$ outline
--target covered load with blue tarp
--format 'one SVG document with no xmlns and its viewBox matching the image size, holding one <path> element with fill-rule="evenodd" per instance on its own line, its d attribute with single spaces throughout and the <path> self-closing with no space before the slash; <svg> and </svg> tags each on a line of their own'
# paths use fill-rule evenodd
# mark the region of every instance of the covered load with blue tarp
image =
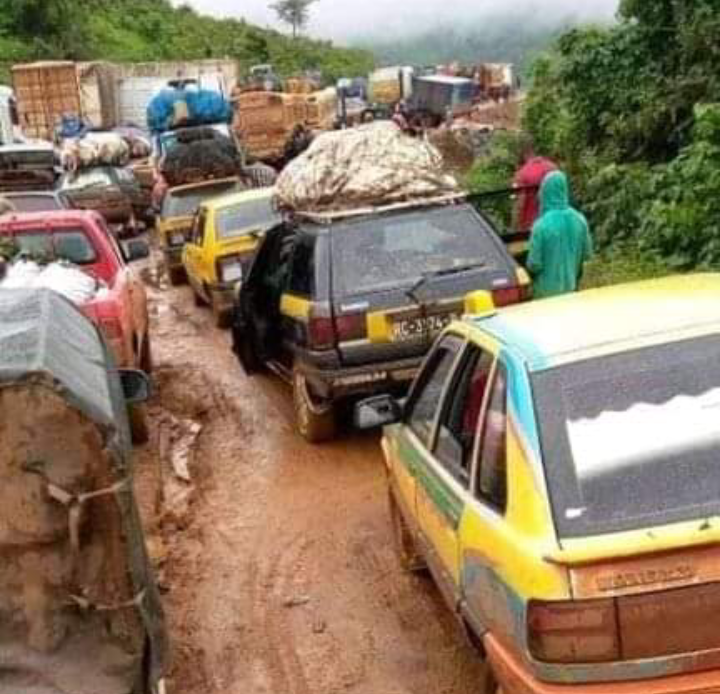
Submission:
<svg viewBox="0 0 720 694">
<path fill-rule="evenodd" d="M 222 94 L 212 90 L 189 88 L 187 89 L 166 89 L 162 91 L 152 99 L 147 108 L 147 121 L 149 130 L 154 133 L 160 133 L 180 127 L 215 124 L 220 123 L 230 123 L 233 115 L 232 106 Z"/>
</svg>

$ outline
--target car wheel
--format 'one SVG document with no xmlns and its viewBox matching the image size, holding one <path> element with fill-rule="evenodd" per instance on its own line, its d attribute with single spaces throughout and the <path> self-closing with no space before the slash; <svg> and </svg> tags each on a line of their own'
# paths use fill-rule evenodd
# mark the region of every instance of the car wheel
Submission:
<svg viewBox="0 0 720 694">
<path fill-rule="evenodd" d="M 214 300 L 212 302 L 212 309 L 215 326 L 220 329 L 224 330 L 230 328 L 232 321 L 232 315 L 231 311 L 219 308 Z"/>
<path fill-rule="evenodd" d="M 388 490 L 388 499 L 390 516 L 395 550 L 401 565 L 404 570 L 410 573 L 418 573 L 426 570 L 427 566 L 426 561 L 418 549 L 414 538 L 407 525 L 393 493 L 389 488 Z"/>
<path fill-rule="evenodd" d="M 147 374 L 152 373 L 153 367 L 153 362 L 151 340 L 149 332 L 146 331 L 146 333 L 142 342 L 142 345 L 139 363 L 139 368 Z"/>
<path fill-rule="evenodd" d="M 132 443 L 135 445 L 141 445 L 145 444 L 149 441 L 150 435 L 147 413 L 147 407 L 143 402 L 136 404 L 132 404 L 128 406 L 128 414 Z"/>
<path fill-rule="evenodd" d="M 334 438 L 336 433 L 336 413 L 332 403 L 317 403 L 312 397 L 305 377 L 296 367 L 293 372 L 293 393 L 297 426 L 301 435 L 310 443 L 320 443 L 328 441 Z"/>
<path fill-rule="evenodd" d="M 171 267 L 168 272 L 170 284 L 173 286 L 178 286 L 183 285 L 187 283 L 187 276 L 184 267 Z"/>
</svg>

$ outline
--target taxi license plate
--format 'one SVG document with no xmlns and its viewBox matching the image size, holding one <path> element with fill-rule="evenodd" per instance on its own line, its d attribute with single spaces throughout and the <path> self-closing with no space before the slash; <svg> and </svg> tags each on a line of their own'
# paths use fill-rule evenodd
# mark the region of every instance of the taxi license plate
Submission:
<svg viewBox="0 0 720 694">
<path fill-rule="evenodd" d="M 443 314 L 437 315 L 400 320 L 393 323 L 393 341 L 401 341 L 424 337 L 428 335 L 434 336 L 440 332 L 458 317 L 453 314 Z"/>
</svg>

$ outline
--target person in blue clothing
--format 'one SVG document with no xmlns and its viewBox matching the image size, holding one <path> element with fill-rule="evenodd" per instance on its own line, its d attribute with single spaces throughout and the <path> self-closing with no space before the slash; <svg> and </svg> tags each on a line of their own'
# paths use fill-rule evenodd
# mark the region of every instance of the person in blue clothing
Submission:
<svg viewBox="0 0 720 694">
<path fill-rule="evenodd" d="M 578 291 L 584 264 L 592 256 L 593 246 L 588 223 L 584 216 L 570 206 L 569 186 L 567 176 L 559 171 L 549 173 L 544 179 L 539 194 L 541 207 L 540 214 L 532 229 L 527 265 L 534 282 L 534 298 L 545 298 Z"/>
</svg>

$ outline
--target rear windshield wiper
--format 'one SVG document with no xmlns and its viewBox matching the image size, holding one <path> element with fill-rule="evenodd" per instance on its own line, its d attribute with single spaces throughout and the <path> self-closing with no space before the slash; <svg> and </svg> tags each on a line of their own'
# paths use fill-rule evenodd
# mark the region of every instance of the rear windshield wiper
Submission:
<svg viewBox="0 0 720 694">
<path fill-rule="evenodd" d="M 422 274 L 405 293 L 411 300 L 417 304 L 422 304 L 417 295 L 417 291 L 429 281 L 436 278 L 452 276 L 469 272 L 487 267 L 487 263 L 483 261 L 477 261 L 479 262 L 427 272 Z"/>
</svg>

